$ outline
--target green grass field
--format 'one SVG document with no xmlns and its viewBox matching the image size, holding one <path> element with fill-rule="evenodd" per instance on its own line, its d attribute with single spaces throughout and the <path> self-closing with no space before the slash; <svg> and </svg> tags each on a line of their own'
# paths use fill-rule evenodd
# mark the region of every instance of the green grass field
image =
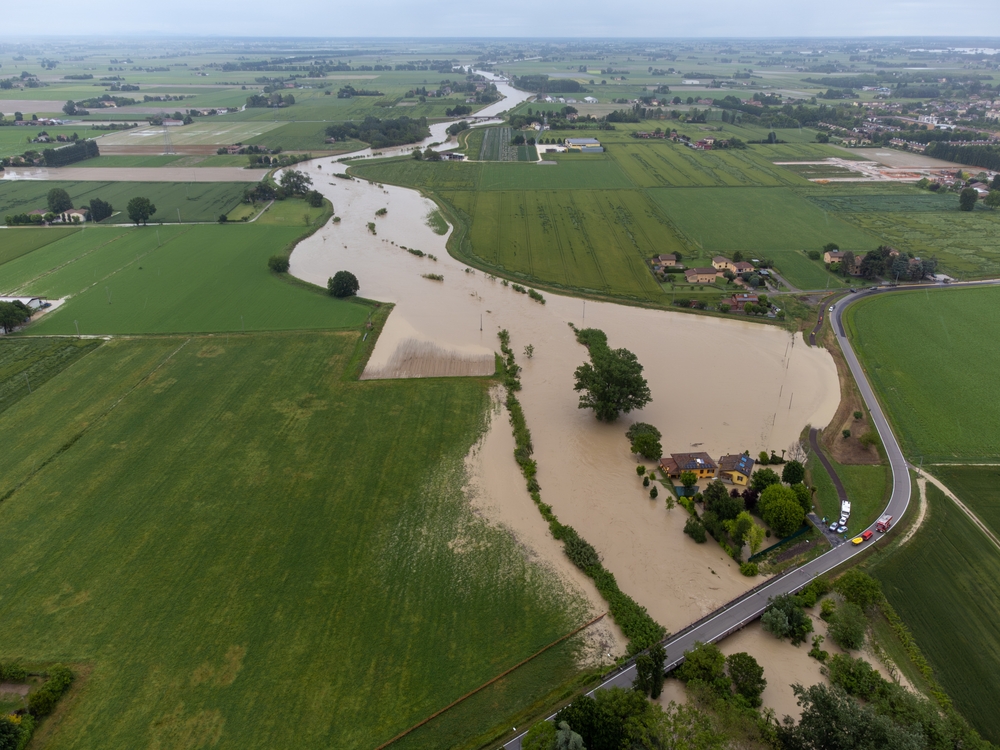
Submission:
<svg viewBox="0 0 1000 750">
<path fill-rule="evenodd" d="M 512 537 L 474 516 L 462 494 L 464 457 L 481 429 L 488 398 L 485 380 L 459 379 L 353 382 L 342 377 L 359 337 L 354 333 L 113 340 L 107 342 L 0 415 L 0 451 L 4 456 L 0 510 L 0 655 L 35 663 L 57 661 L 91 665 L 93 670 L 71 709 L 50 732 L 45 747 L 268 748 L 282 746 L 294 735 L 296 747 L 375 747 L 583 623 L 583 610 L 550 573 L 529 563 Z M 402 747 L 455 747 L 506 722 L 508 716 L 541 701 L 577 672 L 573 643 L 412 736 Z"/>
<path fill-rule="evenodd" d="M 969 507 L 972 512 L 998 536 L 1000 536 L 1000 466 L 928 466 L 928 470 L 937 477 Z"/>
<path fill-rule="evenodd" d="M 995 667 L 1000 659 L 1000 633 L 996 625 L 1000 617 L 1000 555 L 986 537 L 935 487 L 928 485 L 929 515 L 915 537 L 901 548 L 875 556 L 870 563 L 871 573 L 881 581 L 887 598 L 911 630 L 939 680 L 959 710 L 984 737 L 994 742 L 1000 742 L 1000 715 L 996 711 L 996 697 L 1000 692 L 1000 675 Z"/>
<path fill-rule="evenodd" d="M 852 505 L 852 512 L 848 527 L 848 535 L 858 533 L 868 527 L 884 510 L 888 499 L 886 493 L 891 476 L 889 466 L 877 465 L 847 465 L 839 464 L 831 458 L 831 462 L 844 485 Z M 810 458 L 808 466 L 812 480 L 812 485 L 816 487 L 815 504 L 820 518 L 836 519 L 840 513 L 840 502 L 832 481 L 818 460 Z"/>
<path fill-rule="evenodd" d="M 115 228 L 86 230 L 0 267 L 0 288 L 14 288 L 35 295 L 53 297 L 73 296 L 66 304 L 30 326 L 30 334 L 73 334 L 78 327 L 83 334 L 115 334 L 352 328 L 361 325 L 371 312 L 365 304 L 333 299 L 321 291 L 304 290 L 267 270 L 266 259 L 297 239 L 304 232 L 300 221 L 298 226 L 259 225 L 199 226 L 130 229 L 121 235 Z"/>
<path fill-rule="evenodd" d="M 94 137 L 95 133 L 89 130 L 89 126 L 71 127 L 41 127 L 21 126 L 19 127 L 0 127 L 0 157 L 5 157 L 23 154 L 26 150 L 32 150 L 40 152 L 47 148 L 54 148 L 53 144 L 41 144 L 29 143 L 30 139 L 36 138 L 43 129 L 53 138 L 59 135 L 70 136 L 75 132 L 82 138 Z"/>
<path fill-rule="evenodd" d="M 751 150 L 698 151 L 685 146 L 667 141 L 652 143 L 639 143 L 614 145 L 608 153 L 622 168 L 637 187 L 734 187 L 808 185 L 809 183 L 784 169 L 774 165 Z"/>
<path fill-rule="evenodd" d="M 0 245 L 0 265 L 18 258 L 46 245 L 64 238 L 80 230 L 74 227 L 50 227 L 40 228 L 24 227 L 15 229 L 6 229 L 1 236 L 3 241 Z"/>
<path fill-rule="evenodd" d="M 63 188 L 69 193 L 75 206 L 84 205 L 96 197 L 111 203 L 117 213 L 101 223 L 132 223 L 125 210 L 130 199 L 137 196 L 148 197 L 158 209 L 151 222 L 178 223 L 178 210 L 182 222 L 214 222 L 221 213 L 227 213 L 239 203 L 247 183 L 162 183 L 104 182 L 0 181 L 0 217 L 40 209 L 47 210 L 47 193 L 54 188 Z"/>
<path fill-rule="evenodd" d="M 953 289 L 896 293 L 863 300 L 850 308 L 846 318 L 854 346 L 886 410 L 905 453 L 913 461 L 941 462 L 993 460 L 1000 451 L 1000 435 L 995 428 L 1000 420 L 1000 403 L 989 395 L 1000 364 L 992 333 L 1000 322 L 1000 289 L 989 288 Z"/>
</svg>

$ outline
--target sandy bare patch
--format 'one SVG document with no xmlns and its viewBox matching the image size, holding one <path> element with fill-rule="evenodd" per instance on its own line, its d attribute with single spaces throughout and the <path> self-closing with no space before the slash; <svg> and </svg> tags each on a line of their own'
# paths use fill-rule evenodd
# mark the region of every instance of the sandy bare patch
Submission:
<svg viewBox="0 0 1000 750">
<path fill-rule="evenodd" d="M 562 550 L 562 544 L 553 538 L 526 489 L 523 477 L 511 457 L 515 446 L 509 423 L 509 415 L 500 398 L 501 390 L 497 388 L 492 393 L 493 401 L 490 413 L 490 422 L 481 439 L 474 445 L 466 459 L 466 468 L 469 479 L 465 491 L 476 514 L 492 524 L 501 526 L 508 530 L 531 561 L 544 566 L 555 573 L 567 588 L 585 598 L 589 605 L 588 611 L 591 617 L 606 611 L 607 605 L 590 579 L 571 563 Z M 611 617 L 606 617 L 584 631 L 585 651 L 581 660 L 588 666 L 598 664 L 610 665 L 609 654 L 616 657 L 624 653 L 627 640 Z M 453 543 L 459 547 L 462 543 L 460 539 Z"/>
<path fill-rule="evenodd" d="M 17 696 L 22 698 L 28 695 L 31 687 L 28 683 L 0 682 L 0 699 L 9 696 Z"/>
<path fill-rule="evenodd" d="M 926 516 L 928 504 L 926 494 L 926 479 L 919 475 L 916 481 L 919 490 L 918 501 L 919 504 L 917 516 L 914 522 L 901 539 L 899 544 L 902 545 L 909 541 L 921 528 Z"/>
<path fill-rule="evenodd" d="M 162 167 L 43 168 L 9 168 L 5 170 L 3 179 L 12 180 L 83 181 L 182 182 L 256 182 L 263 178 L 265 171 L 245 169 L 234 167 L 214 167 L 180 168 L 166 166 Z"/>
<path fill-rule="evenodd" d="M 431 342 L 406 337 L 398 343 L 385 363 L 373 365 L 370 361 L 361 377 L 361 380 L 453 376 L 488 376 L 494 374 L 496 368 L 494 355 L 489 354 L 451 350 Z"/>
</svg>

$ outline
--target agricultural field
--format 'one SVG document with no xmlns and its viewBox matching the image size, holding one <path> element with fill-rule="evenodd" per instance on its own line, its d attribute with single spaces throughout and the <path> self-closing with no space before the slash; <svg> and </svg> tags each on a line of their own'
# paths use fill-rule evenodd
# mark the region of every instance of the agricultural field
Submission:
<svg viewBox="0 0 1000 750">
<path fill-rule="evenodd" d="M 56 726 L 47 727 L 46 747 L 165 747 L 271 748 L 294 735 L 297 748 L 375 747 L 574 629 L 585 621 L 584 603 L 568 596 L 554 575 L 529 563 L 510 534 L 475 517 L 462 493 L 464 457 L 483 427 L 489 380 L 437 379 L 357 382 L 345 377 L 360 337 L 353 332 L 186 338 L 159 337 L 108 341 L 0 415 L 0 451 L 5 457 L 0 506 L 0 619 L 0 653 L 30 662 L 63 661 L 92 665 L 85 688 Z M 578 642 L 571 641 L 401 742 L 401 748 L 460 747 L 525 708 L 542 702 L 577 674 Z"/>
<path fill-rule="evenodd" d="M 22 338 L 18 339 L 10 338 L 0 345 L 0 413 L 41 387 L 54 376 L 100 344 L 98 341 L 55 338 L 41 339 Z"/>
<path fill-rule="evenodd" d="M 632 189 L 632 184 L 616 163 L 598 154 L 553 156 L 557 164 L 501 164 L 493 162 L 482 165 L 482 174 L 479 186 L 479 191 L 534 190 L 595 190 L 600 189 L 612 191 Z M 591 162 L 587 157 L 596 157 Z"/>
<path fill-rule="evenodd" d="M 937 477 L 986 525 L 1000 538 L 1000 480 L 1000 465 L 972 466 L 943 465 L 926 467 Z"/>
<path fill-rule="evenodd" d="M 622 168 L 637 187 L 746 187 L 808 185 L 807 181 L 769 162 L 750 150 L 699 151 L 667 141 L 660 141 L 653 144 L 643 143 L 620 144 L 610 148 L 608 153 Z"/>
<path fill-rule="evenodd" d="M 150 223 L 177 223 L 179 213 L 181 222 L 215 222 L 220 214 L 227 213 L 239 204 L 248 185 L 244 183 L 164 182 L 143 183 L 127 182 L 68 182 L 23 180 L 17 181 L 0 181 L 0 217 L 40 209 L 47 209 L 47 193 L 54 188 L 63 188 L 68 192 L 75 206 L 85 205 L 95 197 L 111 203 L 117 213 L 101 223 L 108 224 L 132 223 L 125 209 L 130 199 L 137 196 L 148 197 L 158 209 Z"/>
<path fill-rule="evenodd" d="M 2 236 L 2 243 L 0 243 L 0 266 L 46 245 L 64 238 L 80 230 L 75 227 L 47 227 L 43 228 L 25 227 L 14 229 L 4 229 Z"/>
<path fill-rule="evenodd" d="M 78 330 L 85 334 L 115 334 L 352 328 L 363 324 L 371 309 L 359 302 L 333 299 L 321 290 L 307 291 L 268 271 L 266 261 L 303 235 L 301 216 L 296 227 L 293 215 L 279 216 L 273 223 L 131 229 L 119 236 L 115 230 L 89 229 L 0 267 L 0 287 L 46 297 L 73 296 L 66 304 L 30 326 L 31 334 L 73 334 Z"/>
<path fill-rule="evenodd" d="M 996 627 L 1000 614 L 1000 554 L 984 534 L 934 486 L 927 484 L 929 513 L 916 536 L 904 546 L 884 551 L 870 560 L 870 573 L 880 580 L 887 598 L 909 627 L 934 670 L 936 676 L 963 716 L 988 740 L 1000 743 L 1000 716 L 995 709 L 997 696 L 1000 692 L 1000 675 L 994 666 L 1000 659 L 1000 632 Z"/>
<path fill-rule="evenodd" d="M 836 242 L 841 248 L 865 252 L 880 244 L 877 238 L 841 220 L 837 215 L 825 213 L 795 191 L 787 188 L 758 188 L 746 187 L 649 191 L 650 196 L 698 246 L 708 253 L 741 251 L 769 255 L 777 251 L 820 250 L 827 242 Z"/>
<path fill-rule="evenodd" d="M 671 224 L 663 217 L 640 191 L 537 191 L 484 191 L 476 193 L 442 193 L 440 197 L 456 211 L 469 230 L 460 240 L 459 256 L 468 254 L 473 261 L 516 277 L 540 280 L 550 285 L 662 303 L 666 298 L 646 265 L 645 258 L 684 245 Z"/>
<path fill-rule="evenodd" d="M 69 136 L 76 132 L 81 138 L 93 138 L 96 134 L 87 127 L 39 127 L 23 126 L 21 127 L 0 127 L 0 157 L 7 157 L 21 154 L 28 150 L 34 150 L 40 152 L 47 148 L 53 148 L 54 144 L 30 143 L 31 139 L 37 137 L 39 132 L 44 130 L 54 138 L 59 135 Z"/>
<path fill-rule="evenodd" d="M 267 132 L 281 127 L 282 123 L 274 122 L 243 122 L 215 117 L 202 121 L 196 121 L 192 124 L 180 127 L 149 126 L 123 131 L 113 132 L 100 138 L 98 142 L 98 147 L 111 146 L 159 146 L 168 142 L 175 146 L 196 145 L 228 145 L 238 143 L 249 143 L 251 138 L 258 137 Z"/>
<path fill-rule="evenodd" d="M 177 168 L 188 167 L 245 167 L 248 163 L 248 157 L 239 155 L 191 155 L 173 154 L 151 155 L 125 155 L 112 154 L 95 157 L 66 166 L 70 168 L 124 168 L 169 167 Z"/>
<path fill-rule="evenodd" d="M 1000 355 L 993 343 L 993 333 L 1000 324 L 1000 289 L 988 287 L 925 290 L 877 296 L 854 304 L 845 317 L 854 346 L 889 417 L 905 454 L 915 463 L 921 459 L 928 463 L 993 461 L 1000 451 L 1000 438 L 995 427 L 1000 421 L 1000 403 L 989 397 L 1000 363 Z M 900 335 L 903 330 L 914 332 L 913 336 Z"/>
</svg>

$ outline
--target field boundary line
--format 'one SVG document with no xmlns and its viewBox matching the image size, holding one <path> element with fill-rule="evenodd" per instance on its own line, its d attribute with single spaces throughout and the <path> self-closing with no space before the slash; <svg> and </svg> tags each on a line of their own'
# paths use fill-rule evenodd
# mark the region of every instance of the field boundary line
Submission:
<svg viewBox="0 0 1000 750">
<path fill-rule="evenodd" d="M 933 484 L 963 512 L 989 539 L 1000 551 L 1000 539 L 963 503 L 959 500 L 957 496 L 946 487 L 939 479 L 919 468 L 915 468 L 917 474 Z"/>
<path fill-rule="evenodd" d="M 120 404 L 126 398 L 145 382 L 193 339 L 193 337 L 189 337 L 178 347 L 158 363 L 112 404 L 90 422 L 82 430 L 71 437 L 50 456 L 20 482 L 0 497 L 0 502 L 7 500 L 15 494 L 29 481 L 63 453 L 69 450 L 76 442 L 87 434 Z M 94 352 L 104 347 L 103 346 L 95 347 Z"/>
<path fill-rule="evenodd" d="M 596 617 L 549 644 L 530 656 L 483 684 L 462 696 L 451 703 L 400 733 L 388 741 L 376 747 L 375 750 L 382 750 L 431 721 L 465 700 L 508 675 L 553 647 L 573 636 L 597 622 L 606 616 L 609 612 L 604 612 Z"/>
<path fill-rule="evenodd" d="M 112 238 L 94 248 L 59 265 L 35 276 L 14 288 L 14 293 L 24 290 L 27 286 L 56 272 L 67 266 L 92 254 L 126 236 L 131 232 L 124 232 Z M 49 243 L 50 245 L 55 243 Z"/>
</svg>

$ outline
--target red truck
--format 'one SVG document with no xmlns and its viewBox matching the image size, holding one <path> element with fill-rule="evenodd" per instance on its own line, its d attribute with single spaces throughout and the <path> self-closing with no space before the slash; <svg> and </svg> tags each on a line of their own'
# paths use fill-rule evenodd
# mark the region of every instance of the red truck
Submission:
<svg viewBox="0 0 1000 750">
<path fill-rule="evenodd" d="M 879 518 L 876 523 L 876 530 L 880 532 L 884 532 L 888 531 L 891 525 L 893 518 L 891 515 L 886 514 Z"/>
</svg>

